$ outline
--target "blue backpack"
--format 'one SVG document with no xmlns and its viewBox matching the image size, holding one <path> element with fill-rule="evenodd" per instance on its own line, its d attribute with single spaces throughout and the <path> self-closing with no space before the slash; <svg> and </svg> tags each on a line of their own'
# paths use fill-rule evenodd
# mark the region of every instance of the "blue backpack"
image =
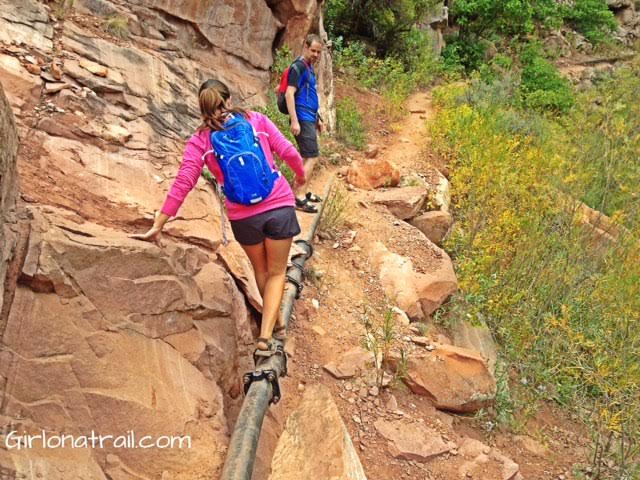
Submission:
<svg viewBox="0 0 640 480">
<path fill-rule="evenodd" d="M 266 199 L 272 191 L 276 179 L 280 176 L 280 172 L 273 170 L 267 160 L 255 130 L 245 117 L 236 113 L 226 121 L 223 130 L 211 132 L 210 138 L 213 151 L 219 166 L 224 176 L 223 192 L 230 201 L 244 205 L 254 205 Z"/>
</svg>

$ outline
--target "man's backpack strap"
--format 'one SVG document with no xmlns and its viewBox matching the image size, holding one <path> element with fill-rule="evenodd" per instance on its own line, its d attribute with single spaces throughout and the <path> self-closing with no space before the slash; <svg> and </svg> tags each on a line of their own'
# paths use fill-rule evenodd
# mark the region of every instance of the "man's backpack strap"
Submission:
<svg viewBox="0 0 640 480">
<path fill-rule="evenodd" d="M 303 84 L 309 84 L 309 77 L 308 79 L 310 65 L 304 60 L 304 57 L 300 56 L 291 64 L 290 69 L 293 68 L 299 73 L 300 77 L 300 86 L 296 89 L 300 90 Z M 303 69 L 301 72 L 298 68 L 300 64 Z"/>
</svg>

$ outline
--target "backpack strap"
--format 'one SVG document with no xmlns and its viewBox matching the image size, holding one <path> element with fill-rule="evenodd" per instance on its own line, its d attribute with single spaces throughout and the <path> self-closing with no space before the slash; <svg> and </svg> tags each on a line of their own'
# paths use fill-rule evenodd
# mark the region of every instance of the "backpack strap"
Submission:
<svg viewBox="0 0 640 480">
<path fill-rule="evenodd" d="M 226 217 L 224 199 L 224 194 L 222 188 L 212 172 L 210 172 L 213 179 L 208 181 L 213 185 L 219 200 L 220 209 L 222 240 L 223 245 L 227 246 L 229 242 L 226 233 Z M 201 158 L 204 163 L 204 158 L 209 154 L 213 154 L 215 159 L 215 153 L 212 147 L 212 149 L 204 152 Z"/>
<path fill-rule="evenodd" d="M 300 63 L 304 66 L 304 70 L 303 71 L 300 75 L 300 80 L 302 80 L 301 84 L 309 84 L 309 80 L 308 78 L 310 66 L 306 61 L 303 56 L 299 56 L 291 65 L 290 68 L 294 68 L 295 63 Z M 300 88 L 297 89 L 300 90 Z"/>
</svg>

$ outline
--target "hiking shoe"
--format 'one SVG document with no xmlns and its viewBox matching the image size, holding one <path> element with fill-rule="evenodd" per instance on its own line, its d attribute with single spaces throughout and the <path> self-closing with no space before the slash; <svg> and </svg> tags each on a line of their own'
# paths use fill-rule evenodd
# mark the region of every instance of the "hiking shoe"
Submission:
<svg viewBox="0 0 640 480">
<path fill-rule="evenodd" d="M 307 213 L 317 213 L 318 211 L 316 207 L 310 203 L 310 202 L 306 197 L 302 199 L 296 199 L 296 209 Z"/>
<path fill-rule="evenodd" d="M 317 203 L 322 202 L 322 198 L 315 194 L 309 191 L 309 192 L 306 193 L 305 197 L 307 201 Z"/>
</svg>

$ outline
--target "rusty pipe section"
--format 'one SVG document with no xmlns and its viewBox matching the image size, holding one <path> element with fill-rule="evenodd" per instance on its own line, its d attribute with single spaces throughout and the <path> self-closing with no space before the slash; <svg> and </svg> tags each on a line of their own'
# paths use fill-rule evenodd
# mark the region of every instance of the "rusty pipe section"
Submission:
<svg viewBox="0 0 640 480">
<path fill-rule="evenodd" d="M 280 378 L 286 375 L 286 356 L 282 354 L 277 354 L 261 359 L 257 363 L 255 371 L 247 373 L 244 377 L 245 387 L 245 398 L 238 416 L 229 445 L 221 480 L 251 480 L 259 438 L 266 410 L 272 401 L 278 401 L 280 397 L 278 382 Z M 288 269 L 287 280 L 290 284 L 284 294 L 281 306 L 281 310 L 287 329 L 295 300 L 299 295 L 298 285 L 302 284 L 303 270 L 306 260 L 311 257 L 313 250 L 311 245 L 333 183 L 333 177 L 325 189 L 323 197 L 326 200 L 319 204 L 318 213 L 315 214 L 311 227 L 305 239 L 295 241 L 299 248 L 304 251 L 303 255 L 294 256 L 290 262 L 294 265 Z"/>
</svg>

